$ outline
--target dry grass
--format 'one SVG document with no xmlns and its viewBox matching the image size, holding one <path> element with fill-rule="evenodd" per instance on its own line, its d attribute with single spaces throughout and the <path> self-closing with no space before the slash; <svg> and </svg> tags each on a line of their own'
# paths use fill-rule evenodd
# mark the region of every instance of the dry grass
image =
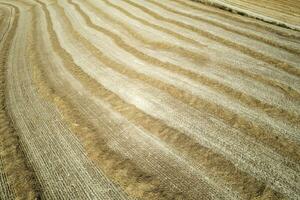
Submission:
<svg viewBox="0 0 300 200">
<path fill-rule="evenodd" d="M 142 3 L 134 0 L 114 1 L 105 0 L 17 1 L 0 0 L 0 27 L 5 27 L 10 8 L 12 23 L 8 32 L 0 31 L 5 36 L 0 45 L 0 171 L 1 189 L 7 192 L 4 198 L 21 199 L 145 199 L 149 200 L 162 199 L 275 199 L 298 198 L 300 189 L 297 184 L 300 168 L 299 127 L 300 119 L 299 106 L 300 88 L 298 84 L 300 73 L 297 63 L 300 59 L 299 33 L 245 17 L 226 12 L 211 6 L 181 0 L 167 1 L 149 0 Z M 268 14 L 276 19 L 282 1 L 275 2 L 273 11 L 264 1 L 257 1 L 263 8 L 269 10 Z M 244 14 L 243 10 L 236 9 L 213 3 L 223 9 Z M 249 4 L 242 1 L 233 1 L 245 9 Z M 281 11 L 286 14 L 293 0 Z M 293 12 L 296 16 L 299 8 L 294 5 Z M 289 26 L 284 19 L 280 25 Z"/>
</svg>

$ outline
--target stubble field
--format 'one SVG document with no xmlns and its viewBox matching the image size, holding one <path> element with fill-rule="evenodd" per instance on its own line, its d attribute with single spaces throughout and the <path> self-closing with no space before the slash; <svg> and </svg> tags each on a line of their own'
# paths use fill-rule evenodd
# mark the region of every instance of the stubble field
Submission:
<svg viewBox="0 0 300 200">
<path fill-rule="evenodd" d="M 173 199 L 300 199 L 300 32 L 287 28 L 291 22 L 299 27 L 298 18 L 281 22 L 285 27 L 229 12 L 210 5 L 184 0 L 122 0 L 0 0 L 0 199 Z M 274 19 L 281 16 L 272 16 L 267 12 L 263 14 Z M 294 17 L 299 14 L 296 7 Z"/>
</svg>

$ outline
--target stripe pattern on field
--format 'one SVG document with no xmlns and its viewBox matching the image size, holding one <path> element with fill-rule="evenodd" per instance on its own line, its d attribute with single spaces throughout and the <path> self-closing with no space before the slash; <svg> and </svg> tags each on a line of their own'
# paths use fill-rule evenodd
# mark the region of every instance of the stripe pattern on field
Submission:
<svg viewBox="0 0 300 200">
<path fill-rule="evenodd" d="M 30 0 L 18 1 L 0 0 L 0 68 L 0 145 L 0 193 L 4 199 L 150 199 L 300 199 L 300 77 L 300 33 L 234 14 L 204 4 L 180 0 L 145 0 L 141 1 L 127 0 Z M 28 180 L 26 186 L 18 180 Z"/>
</svg>

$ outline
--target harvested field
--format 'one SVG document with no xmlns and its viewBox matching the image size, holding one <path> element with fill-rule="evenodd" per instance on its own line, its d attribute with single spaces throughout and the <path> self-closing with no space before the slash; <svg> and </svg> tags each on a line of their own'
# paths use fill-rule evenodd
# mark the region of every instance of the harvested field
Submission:
<svg viewBox="0 0 300 200">
<path fill-rule="evenodd" d="M 149 0 L 145 1 L 125 0 L 0 0 L 0 199 L 143 199 L 147 200 L 192 199 L 250 199 L 254 200 L 271 199 L 300 199 L 300 32 L 223 10 L 214 6 L 186 0 Z M 290 4 L 294 9 L 284 18 L 263 9 L 274 8 L 278 13 L 282 1 L 268 3 L 267 7 L 259 6 L 259 1 L 255 6 L 241 6 L 250 12 L 257 6 L 263 8 L 252 15 L 259 16 L 260 12 L 273 19 L 279 18 L 288 27 L 299 27 L 298 3 L 291 1 L 281 11 L 286 14 Z M 237 4 L 244 1 L 231 1 Z"/>
<path fill-rule="evenodd" d="M 240 0 L 192 0 L 197 1 L 208 4 L 213 5 L 222 9 L 228 10 L 237 13 L 255 18 L 271 23 L 281 26 L 291 28 L 300 31 L 300 0 L 258 0 L 254 1 Z"/>
</svg>

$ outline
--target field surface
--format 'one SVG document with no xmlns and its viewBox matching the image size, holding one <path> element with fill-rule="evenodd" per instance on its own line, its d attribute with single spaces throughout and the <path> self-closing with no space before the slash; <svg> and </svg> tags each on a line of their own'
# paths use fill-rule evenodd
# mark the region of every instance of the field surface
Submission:
<svg viewBox="0 0 300 200">
<path fill-rule="evenodd" d="M 186 0 L 0 0 L 0 199 L 85 199 L 118 200 L 141 199 L 151 200 L 178 199 L 250 199 L 254 200 L 271 199 L 300 199 L 300 32 L 222 10 L 215 7 Z M 264 12 L 272 4 L 278 10 L 282 1 L 257 1 L 258 12 L 274 18 L 273 14 Z M 298 4 L 294 1 L 288 1 L 295 12 L 293 19 L 287 21 L 299 26 Z M 245 3 L 243 8 L 252 11 L 255 7 L 248 8 Z M 289 8 L 284 7 L 281 13 L 287 13 Z M 260 7 L 261 2 L 266 3 L 266 7 Z"/>
<path fill-rule="evenodd" d="M 300 31 L 300 0 L 257 0 L 253 1 L 249 0 L 192 0 L 210 4 L 228 10 L 259 19 L 264 21 L 282 26 L 287 27 Z"/>
</svg>

